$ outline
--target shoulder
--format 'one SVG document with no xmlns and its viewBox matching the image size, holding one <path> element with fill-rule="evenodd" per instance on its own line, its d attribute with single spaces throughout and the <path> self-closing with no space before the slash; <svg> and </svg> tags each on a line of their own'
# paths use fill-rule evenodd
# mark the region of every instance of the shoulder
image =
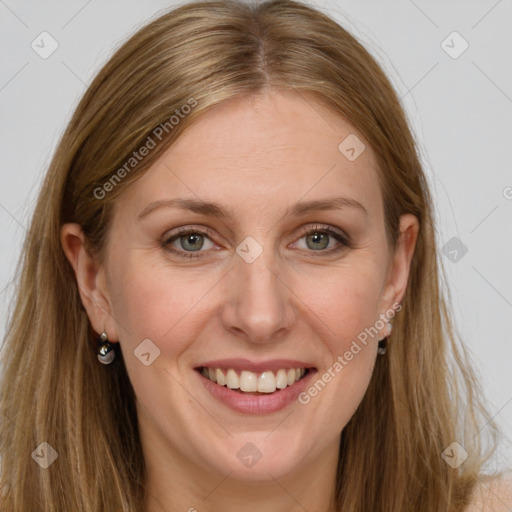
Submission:
<svg viewBox="0 0 512 512">
<path fill-rule="evenodd" d="M 477 484 L 473 492 L 471 502 L 463 512 L 508 512 L 512 511 L 512 470 L 501 474 L 495 477 L 482 478 Z"/>
</svg>

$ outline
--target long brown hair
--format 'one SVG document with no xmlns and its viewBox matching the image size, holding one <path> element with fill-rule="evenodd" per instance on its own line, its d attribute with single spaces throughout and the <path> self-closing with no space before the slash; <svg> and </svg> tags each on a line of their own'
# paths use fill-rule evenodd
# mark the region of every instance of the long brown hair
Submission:
<svg viewBox="0 0 512 512">
<path fill-rule="evenodd" d="M 396 317 L 387 355 L 378 359 L 366 396 L 342 433 L 337 482 L 337 503 L 343 512 L 430 512 L 461 511 L 496 445 L 497 429 L 482 403 L 480 389 L 467 353 L 454 332 L 441 282 L 431 197 L 401 102 L 378 64 L 353 36 L 323 13 L 294 0 L 274 0 L 254 5 L 228 0 L 189 3 L 165 14 L 143 27 L 115 52 L 90 85 L 62 137 L 46 175 L 23 249 L 16 299 L 3 348 L 0 439 L 2 511 L 140 511 L 144 500 L 146 476 L 138 432 L 133 390 L 121 354 L 107 368 L 97 362 L 94 335 L 79 296 L 75 277 L 60 244 L 60 228 L 64 222 L 79 222 L 87 238 L 89 252 L 102 258 L 114 202 L 192 122 L 219 103 L 237 97 L 247 97 L 269 89 L 295 92 L 319 102 L 352 123 L 367 140 L 376 154 L 384 203 L 387 234 L 392 248 L 397 240 L 400 214 L 411 213 L 419 219 L 420 229 L 402 310 Z M 455 441 L 469 454 L 463 465 L 453 469 L 441 455 Z M 45 469 L 33 461 L 33 450 L 50 450 L 45 441 L 59 454 L 57 460 Z M 143 159 L 132 162 L 133 152 L 148 144 L 148 136 L 156 144 Z M 491 445 L 483 446 L 481 435 L 490 434 Z"/>
</svg>

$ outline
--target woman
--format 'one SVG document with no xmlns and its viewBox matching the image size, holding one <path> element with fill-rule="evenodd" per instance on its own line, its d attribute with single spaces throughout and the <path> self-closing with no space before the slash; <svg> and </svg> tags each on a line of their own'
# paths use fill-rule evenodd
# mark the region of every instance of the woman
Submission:
<svg viewBox="0 0 512 512">
<path fill-rule="evenodd" d="M 453 333 L 448 311 L 440 291 L 431 197 L 398 97 L 380 68 L 357 41 L 327 16 L 299 2 L 276 0 L 252 6 L 230 1 L 190 3 L 158 18 L 129 39 L 100 71 L 81 101 L 59 145 L 44 182 L 26 243 L 18 297 L 4 346 L 1 407 L 2 510 L 88 511 L 293 511 L 434 511 L 509 510 L 506 480 L 483 475 L 484 464 L 493 453 L 481 446 L 483 433 L 496 435 L 496 426 L 482 404 L 473 371 Z"/>
</svg>

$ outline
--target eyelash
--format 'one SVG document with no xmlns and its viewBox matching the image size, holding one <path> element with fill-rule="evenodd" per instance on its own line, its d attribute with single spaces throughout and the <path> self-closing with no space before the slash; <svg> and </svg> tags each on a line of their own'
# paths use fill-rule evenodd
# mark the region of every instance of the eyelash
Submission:
<svg viewBox="0 0 512 512">
<path fill-rule="evenodd" d="M 180 228 L 172 236 L 162 240 L 162 247 L 171 252 L 184 258 L 189 259 L 203 257 L 199 254 L 206 251 L 178 251 L 171 247 L 171 243 L 185 235 L 196 234 L 206 236 L 211 239 L 212 235 L 211 231 L 208 229 L 203 230 L 192 228 Z M 314 251 L 309 252 L 317 252 L 330 255 L 352 247 L 350 239 L 327 226 L 316 225 L 305 229 L 299 239 L 317 233 L 326 234 L 337 240 L 340 244 L 339 246 L 333 249 Z M 312 255 L 312 257 L 322 256 L 319 254 L 317 255 Z"/>
</svg>

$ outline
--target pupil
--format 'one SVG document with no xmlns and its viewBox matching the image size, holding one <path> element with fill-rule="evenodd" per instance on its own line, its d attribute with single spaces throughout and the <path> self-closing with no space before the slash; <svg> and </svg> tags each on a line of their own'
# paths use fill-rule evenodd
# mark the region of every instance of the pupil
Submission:
<svg viewBox="0 0 512 512">
<path fill-rule="evenodd" d="M 320 243 L 321 236 L 322 237 L 324 237 L 324 242 L 327 237 L 324 233 L 314 233 L 311 235 L 314 244 Z M 328 240 L 326 245 L 325 242 L 321 248 L 323 248 L 327 247 L 328 243 Z"/>
<path fill-rule="evenodd" d="M 203 244 L 201 239 L 201 242 L 198 247 L 193 247 L 194 243 L 197 243 L 197 240 L 201 238 L 200 237 L 201 235 L 194 234 L 190 234 L 183 237 L 181 237 L 185 239 L 185 246 L 190 243 L 193 246 L 189 248 L 193 250 L 193 251 L 201 249 Z"/>
</svg>

